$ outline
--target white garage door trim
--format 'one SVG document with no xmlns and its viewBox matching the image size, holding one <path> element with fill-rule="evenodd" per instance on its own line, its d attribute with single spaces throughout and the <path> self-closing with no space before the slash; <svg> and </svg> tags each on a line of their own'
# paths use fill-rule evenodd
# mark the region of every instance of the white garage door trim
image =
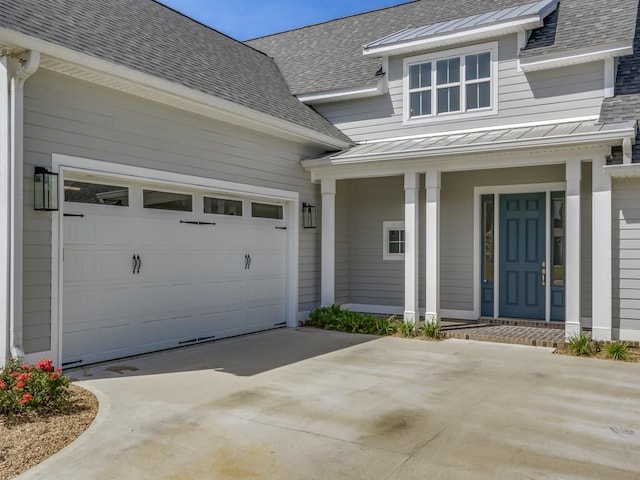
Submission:
<svg viewBox="0 0 640 480">
<path fill-rule="evenodd" d="M 276 202 L 284 205 L 287 222 L 286 269 L 286 322 L 288 327 L 295 327 L 297 323 L 298 297 L 298 266 L 299 194 L 296 192 L 224 181 L 112 163 L 58 154 L 52 154 L 52 170 L 60 175 L 58 184 L 63 186 L 65 173 L 107 175 L 112 178 L 147 183 L 151 182 L 165 185 L 169 188 L 207 189 L 222 194 L 231 194 L 248 196 L 252 199 Z M 59 365 L 62 361 L 62 339 L 63 275 L 62 260 L 64 240 L 62 224 L 64 217 L 64 190 L 60 187 L 59 196 L 60 211 L 52 213 L 52 298 L 51 302 L 52 320 L 52 349 L 49 356 L 57 359 Z"/>
</svg>

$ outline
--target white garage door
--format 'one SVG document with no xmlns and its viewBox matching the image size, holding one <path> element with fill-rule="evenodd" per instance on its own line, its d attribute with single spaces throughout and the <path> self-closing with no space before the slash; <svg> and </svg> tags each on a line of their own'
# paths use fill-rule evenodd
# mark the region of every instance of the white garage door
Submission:
<svg viewBox="0 0 640 480">
<path fill-rule="evenodd" d="M 63 274 L 64 279 L 62 356 L 64 366 L 74 366 L 285 326 L 286 237 L 283 205 L 241 198 L 223 197 L 214 193 L 185 189 L 174 191 L 162 186 L 148 186 L 110 180 L 79 177 L 65 180 Z"/>
</svg>

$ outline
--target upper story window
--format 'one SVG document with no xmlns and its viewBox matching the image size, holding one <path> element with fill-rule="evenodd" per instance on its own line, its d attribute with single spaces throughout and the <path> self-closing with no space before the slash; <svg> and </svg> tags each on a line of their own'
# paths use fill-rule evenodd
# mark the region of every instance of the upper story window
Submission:
<svg viewBox="0 0 640 480">
<path fill-rule="evenodd" d="M 493 114 L 497 112 L 497 42 L 405 59 L 405 121 L 436 121 L 442 119 L 450 119 L 458 114 L 465 117 L 470 116 Z"/>
</svg>

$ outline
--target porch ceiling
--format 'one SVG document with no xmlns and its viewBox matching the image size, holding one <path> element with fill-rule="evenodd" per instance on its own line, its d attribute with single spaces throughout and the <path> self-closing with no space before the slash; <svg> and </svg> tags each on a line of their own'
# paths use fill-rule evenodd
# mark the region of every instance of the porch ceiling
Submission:
<svg viewBox="0 0 640 480">
<path fill-rule="evenodd" d="M 403 160 L 419 157 L 433 157 L 447 155 L 473 153 L 484 153 L 514 149 L 575 145 L 602 142 L 611 142 L 619 145 L 626 137 L 635 142 L 637 127 L 637 121 L 631 121 L 603 124 L 598 124 L 593 118 L 589 120 L 546 124 L 454 132 L 422 135 L 418 137 L 410 137 L 364 142 L 349 149 L 322 157 L 303 161 L 302 165 L 307 168 L 331 165 L 367 162 L 383 160 Z"/>
</svg>

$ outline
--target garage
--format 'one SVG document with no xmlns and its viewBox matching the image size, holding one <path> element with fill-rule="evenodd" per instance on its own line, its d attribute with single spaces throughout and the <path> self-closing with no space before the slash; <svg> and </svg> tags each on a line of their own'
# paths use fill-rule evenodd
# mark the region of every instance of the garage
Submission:
<svg viewBox="0 0 640 480">
<path fill-rule="evenodd" d="M 65 367 L 76 366 L 286 326 L 287 296 L 287 225 L 285 201 L 195 187 L 70 171 L 64 177 L 64 201 L 61 221 L 62 267 L 62 329 L 61 340 L 62 362 Z"/>
</svg>

